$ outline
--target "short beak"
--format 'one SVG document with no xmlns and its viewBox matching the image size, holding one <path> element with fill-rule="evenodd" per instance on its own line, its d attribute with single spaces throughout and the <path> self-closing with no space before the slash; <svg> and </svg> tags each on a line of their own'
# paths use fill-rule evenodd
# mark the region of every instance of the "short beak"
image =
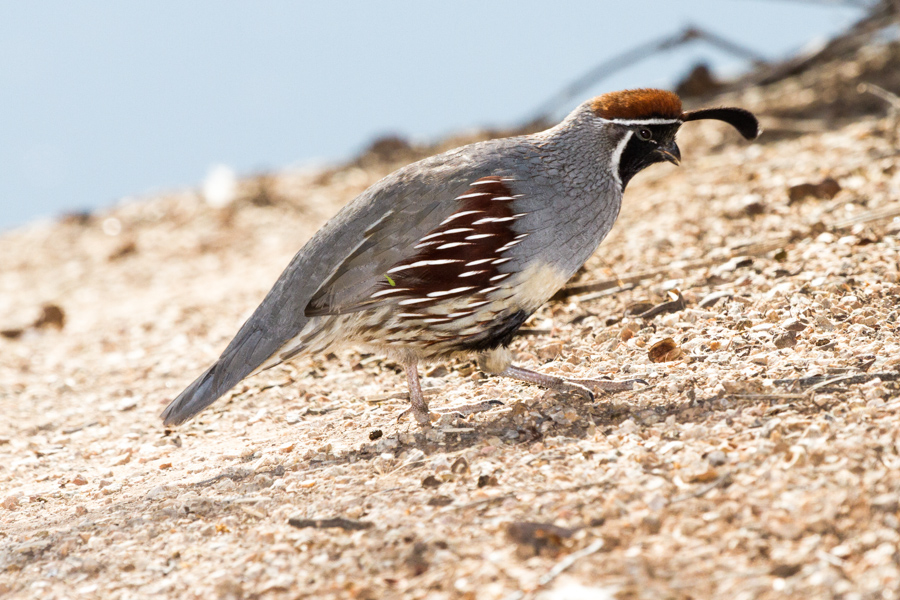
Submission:
<svg viewBox="0 0 900 600">
<path fill-rule="evenodd" d="M 681 159 L 680 151 L 674 140 L 667 145 L 657 147 L 655 151 L 665 160 L 674 164 L 677 166 L 680 165 Z"/>
</svg>

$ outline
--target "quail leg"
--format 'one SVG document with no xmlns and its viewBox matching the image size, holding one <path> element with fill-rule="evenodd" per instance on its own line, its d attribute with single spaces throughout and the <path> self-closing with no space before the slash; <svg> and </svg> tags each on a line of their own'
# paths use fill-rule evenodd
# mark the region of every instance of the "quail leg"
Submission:
<svg viewBox="0 0 900 600">
<path fill-rule="evenodd" d="M 491 400 L 461 405 L 430 411 L 425 400 L 421 388 L 416 362 L 407 363 L 406 369 L 411 407 L 398 415 L 398 421 L 411 412 L 419 425 L 423 427 L 430 426 L 431 414 L 454 414 L 461 417 L 490 410 L 503 403 L 496 400 Z"/>
<path fill-rule="evenodd" d="M 425 426 L 430 425 L 430 416 L 428 407 L 421 389 L 420 381 L 416 361 L 412 360 L 406 365 L 406 369 L 411 407 L 402 413 L 398 419 L 403 417 L 410 410 L 420 426 Z"/>
<path fill-rule="evenodd" d="M 575 393 L 590 401 L 593 401 L 595 392 L 605 392 L 610 393 L 629 390 L 633 389 L 635 383 L 647 384 L 642 379 L 634 379 L 622 381 L 617 381 L 593 379 L 570 379 L 544 374 L 509 364 L 499 375 L 538 385 L 542 387 L 565 393 Z"/>
</svg>

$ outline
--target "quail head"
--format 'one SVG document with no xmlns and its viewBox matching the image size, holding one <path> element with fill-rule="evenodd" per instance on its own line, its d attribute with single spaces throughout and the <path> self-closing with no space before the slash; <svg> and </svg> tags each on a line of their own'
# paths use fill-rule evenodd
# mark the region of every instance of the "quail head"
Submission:
<svg viewBox="0 0 900 600">
<path fill-rule="evenodd" d="M 572 380 L 537 373 L 513 365 L 508 347 L 518 328 L 584 264 L 611 229 L 617 217 L 626 185 L 636 173 L 656 162 L 681 163 L 674 135 L 685 121 L 715 119 L 730 123 L 748 140 L 759 134 L 758 120 L 748 111 L 736 108 L 716 108 L 684 112 L 679 96 L 664 90 L 640 89 L 608 93 L 581 104 L 559 125 L 540 133 L 472 144 L 401 168 L 367 189 L 324 225 L 291 261 L 270 292 L 214 364 L 185 389 L 161 414 L 166 425 L 182 423 L 215 401 L 245 377 L 302 355 L 325 352 L 349 343 L 389 356 L 406 367 L 412 413 L 421 425 L 429 424 L 429 411 L 420 387 L 417 364 L 461 354 L 476 355 L 484 371 L 591 398 L 594 391 L 629 390 L 634 381 Z M 455 409 L 474 411 L 485 407 L 474 405 Z"/>
</svg>

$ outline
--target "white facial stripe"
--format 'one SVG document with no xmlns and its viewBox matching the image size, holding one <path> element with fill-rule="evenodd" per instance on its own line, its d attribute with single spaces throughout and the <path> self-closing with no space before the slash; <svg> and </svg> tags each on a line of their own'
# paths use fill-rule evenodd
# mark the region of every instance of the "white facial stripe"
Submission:
<svg viewBox="0 0 900 600">
<path fill-rule="evenodd" d="M 660 125 L 683 124 L 683 119 L 666 119 L 654 118 L 652 119 L 601 119 L 601 120 L 621 125 Z"/>
<path fill-rule="evenodd" d="M 622 188 L 622 182 L 619 175 L 619 164 L 626 145 L 633 135 L 633 131 L 628 130 L 625 134 L 616 147 L 611 156 L 611 162 L 612 174 L 620 189 Z"/>
</svg>

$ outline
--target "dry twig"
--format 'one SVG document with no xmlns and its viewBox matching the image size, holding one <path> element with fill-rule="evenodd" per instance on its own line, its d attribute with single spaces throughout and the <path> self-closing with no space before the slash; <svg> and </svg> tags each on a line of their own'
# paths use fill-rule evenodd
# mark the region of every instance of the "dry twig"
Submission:
<svg viewBox="0 0 900 600">
<path fill-rule="evenodd" d="M 602 549 L 603 545 L 603 540 L 599 538 L 586 547 L 567 556 L 554 565 L 547 573 L 540 578 L 534 589 L 526 591 L 518 591 L 508 595 L 504 600 L 522 600 L 526 598 L 533 598 L 536 593 L 544 588 L 566 570 L 570 568 L 579 560 L 595 553 Z"/>
</svg>

